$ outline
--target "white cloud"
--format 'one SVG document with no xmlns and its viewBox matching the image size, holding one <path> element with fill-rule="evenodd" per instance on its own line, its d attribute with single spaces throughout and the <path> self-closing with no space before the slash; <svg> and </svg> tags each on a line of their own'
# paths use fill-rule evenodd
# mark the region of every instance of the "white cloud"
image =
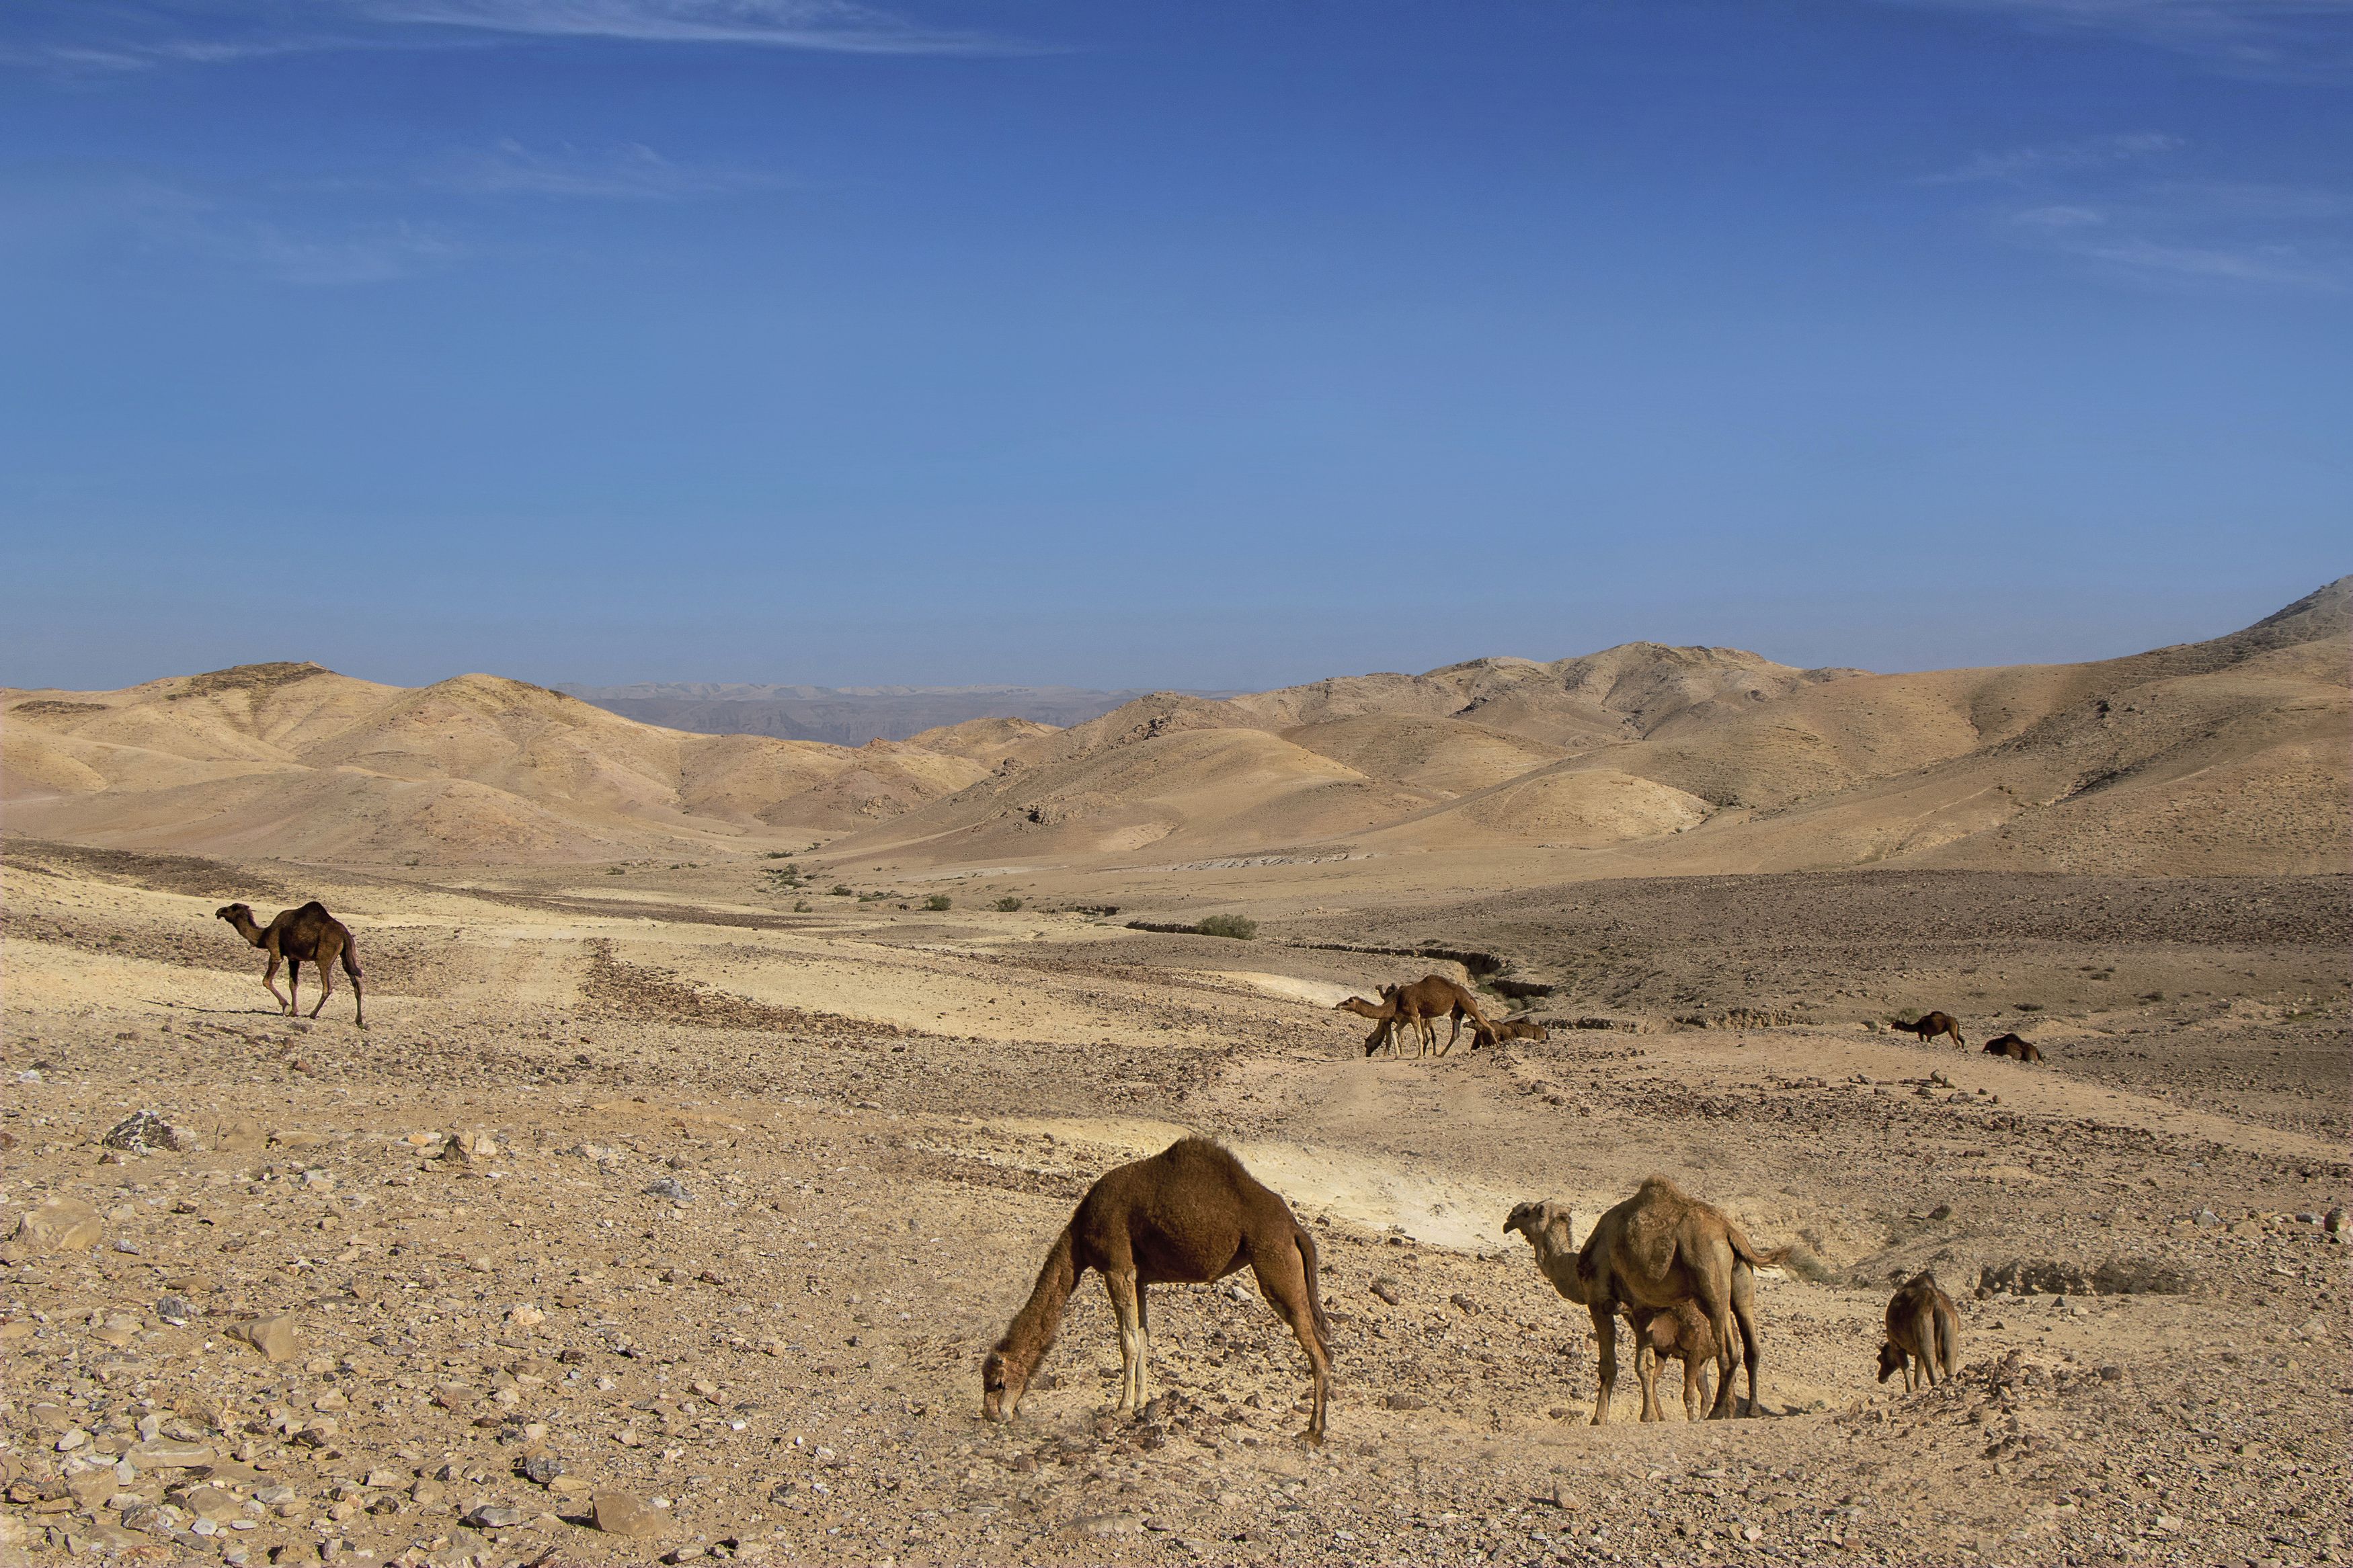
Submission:
<svg viewBox="0 0 2353 1568">
<path fill-rule="evenodd" d="M 2042 32 L 2105 35 L 2195 58 L 2218 69 L 2243 74 L 2329 76 L 2353 71 L 2353 0 L 1891 0 L 1894 4 L 1987 15 Z"/>
<path fill-rule="evenodd" d="M 2096 136 L 1978 154 L 1958 169 L 1926 178 L 1924 184 L 1952 184 L 2019 180 L 2061 173 L 2087 170 L 2174 152 L 2186 145 L 2180 137 L 2161 132 L 2143 132 Z"/>
<path fill-rule="evenodd" d="M 567 146 L 541 152 L 509 138 L 486 152 L 459 155 L 424 175 L 421 183 L 438 188 L 484 195 L 517 195 L 583 199 L 681 200 L 742 191 L 779 188 L 787 183 L 779 176 L 754 171 L 681 165 L 642 143 L 628 143 L 601 153 L 586 153 Z"/>
<path fill-rule="evenodd" d="M 989 47 L 972 35 L 933 31 L 842 0 L 360 0 L 360 9 L 382 22 L 484 30 L 510 35 L 610 38 L 646 41 L 733 44 L 849 52 L 890 53 L 966 52 Z"/>
</svg>

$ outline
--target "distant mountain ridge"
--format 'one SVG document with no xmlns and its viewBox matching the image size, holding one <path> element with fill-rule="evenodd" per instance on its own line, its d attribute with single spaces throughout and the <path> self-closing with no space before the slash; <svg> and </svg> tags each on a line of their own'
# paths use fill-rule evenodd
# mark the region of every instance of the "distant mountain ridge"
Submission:
<svg viewBox="0 0 2353 1568">
<path fill-rule="evenodd" d="M 869 686 L 840 688 L 719 682 L 642 683 L 617 686 L 558 685 L 554 689 L 644 723 L 709 734 L 754 734 L 858 747 L 873 739 L 902 741 L 922 732 L 981 719 L 1009 718 L 1064 727 L 1085 722 L 1147 694 L 1140 690 L 1103 690 L 1060 686 Z"/>
<path fill-rule="evenodd" d="M 2240 632 L 2091 663 L 1884 674 L 1787 667 L 1739 649 L 1634 643 L 1562 661 L 1484 658 L 1417 675 L 1359 675 L 1230 698 L 1154 692 L 1069 724 L 990 712 L 860 745 L 656 726 L 543 687 L 480 674 L 408 689 L 354 679 L 304 662 L 247 666 L 106 692 L 0 691 L 0 784 L 11 832 L 117 847 L 362 862 L 474 864 L 607 859 L 655 852 L 806 850 L 913 868 L 1061 864 L 1113 869 L 1258 856 L 1584 854 L 1613 874 L 1816 868 L 1889 862 L 2154 874 L 2342 871 L 2353 851 L 2353 693 L 2348 693 L 2353 578 L 2343 578 Z M 1056 688 L 852 691 L 843 701 L 972 702 Z M 788 698 L 608 698 L 754 709 Z"/>
</svg>

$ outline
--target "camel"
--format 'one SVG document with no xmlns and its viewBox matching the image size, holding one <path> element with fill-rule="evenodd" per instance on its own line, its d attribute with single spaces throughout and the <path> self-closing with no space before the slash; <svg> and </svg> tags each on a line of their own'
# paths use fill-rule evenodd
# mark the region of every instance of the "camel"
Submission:
<svg viewBox="0 0 2353 1568">
<path fill-rule="evenodd" d="M 983 1363 L 984 1417 L 1010 1422 L 1036 1369 L 1054 1342 L 1068 1298 L 1087 1268 L 1099 1269 L 1118 1321 L 1124 1369 L 1118 1410 L 1141 1410 L 1146 1403 L 1148 1337 L 1147 1287 L 1156 1283 L 1203 1283 L 1224 1278 L 1249 1264 L 1262 1292 L 1296 1335 L 1311 1364 L 1313 1406 L 1303 1441 L 1316 1446 L 1324 1442 L 1330 1359 L 1329 1328 L 1318 1292 L 1319 1266 L 1315 1243 L 1281 1197 L 1253 1178 L 1232 1153 L 1210 1140 L 1187 1136 L 1156 1155 L 1108 1171 L 1092 1186 L 1050 1248 L 1030 1295 Z"/>
<path fill-rule="evenodd" d="M 1721 1372 L 1711 1418 L 1724 1418 L 1735 1412 L 1733 1337 L 1736 1326 L 1749 1380 L 1745 1414 L 1755 1414 L 1760 1358 L 1753 1312 L 1753 1269 L 1783 1262 L 1788 1250 L 1758 1251 L 1737 1225 L 1713 1206 L 1687 1196 L 1664 1176 L 1647 1177 L 1634 1195 L 1605 1212 L 1572 1261 L 1567 1252 L 1573 1240 L 1567 1210 L 1545 1202 L 1518 1205 L 1504 1222 L 1504 1232 L 1520 1231 L 1536 1250 L 1539 1266 L 1564 1296 L 1588 1307 L 1596 1331 L 1599 1383 L 1592 1424 L 1605 1424 L 1617 1373 L 1615 1314 L 1623 1309 L 1637 1329 L 1637 1376 L 1646 1365 L 1638 1348 L 1652 1317 L 1687 1300 L 1696 1300 L 1709 1326 Z M 1660 1419 L 1653 1384 L 1643 1381 L 1643 1420 Z"/>
<path fill-rule="evenodd" d="M 1548 1042 L 1548 1027 L 1541 1023 L 1524 1020 L 1509 1020 L 1474 1027 L 1473 1047 L 1492 1047 L 1503 1040 L 1525 1039 L 1539 1043 Z"/>
<path fill-rule="evenodd" d="M 1411 984 L 1384 989 L 1384 995 L 1393 1001 L 1402 1025 L 1409 1025 L 1419 1031 L 1425 1055 L 1436 1045 L 1434 1021 L 1442 1017 L 1451 1018 L 1452 1026 L 1446 1047 L 1436 1049 L 1440 1057 L 1448 1053 L 1460 1037 L 1463 1020 L 1467 1016 L 1474 1023 L 1474 1049 L 1480 1030 L 1492 1031 L 1493 1027 L 1470 991 L 1440 974 L 1430 974 Z"/>
<path fill-rule="evenodd" d="M 2014 1033 L 2007 1033 L 1986 1044 L 1983 1048 L 1983 1053 L 2003 1056 L 2021 1062 L 2039 1062 L 2044 1059 L 2043 1055 L 2035 1045 Z"/>
<path fill-rule="evenodd" d="M 1909 1023 L 1896 1022 L 1892 1027 L 1917 1035 L 1924 1043 L 1940 1036 L 1949 1035 L 1955 1045 L 1966 1048 L 1966 1043 L 1961 1035 L 1956 1019 L 1942 1011 L 1931 1011 L 1915 1021 Z"/>
<path fill-rule="evenodd" d="M 1713 1330 L 1695 1301 L 1685 1300 L 1671 1310 L 1651 1317 L 1646 1332 L 1637 1339 L 1638 1378 L 1644 1376 L 1642 1357 L 1681 1360 L 1684 1364 L 1683 1404 L 1687 1421 L 1698 1421 L 1706 1400 L 1704 1371 L 1715 1359 Z M 1647 1374 L 1655 1384 L 1656 1368 L 1654 1363 Z M 1650 1404 L 1658 1404 L 1653 1392 Z"/>
<path fill-rule="evenodd" d="M 1939 1370 L 1946 1381 L 1956 1375 L 1958 1352 L 1957 1314 L 1950 1298 L 1938 1286 L 1931 1271 L 1923 1270 L 1895 1291 L 1885 1310 L 1886 1339 L 1879 1351 L 1878 1382 L 1883 1383 L 1897 1371 L 1905 1373 L 1906 1392 L 1916 1392 L 1923 1383 L 1933 1388 L 1939 1380 Z"/>
<path fill-rule="evenodd" d="M 1396 1036 L 1399 1016 L 1396 997 L 1397 986 L 1383 987 L 1383 1000 L 1378 1004 L 1353 995 L 1335 1005 L 1335 1010 L 1345 1010 L 1376 1021 L 1376 1026 L 1365 1040 L 1365 1054 L 1368 1058 L 1374 1055 L 1384 1043 L 1389 1045 L 1393 1055 L 1398 1053 Z"/>
<path fill-rule="evenodd" d="M 318 970 L 322 994 L 310 1016 L 316 1018 L 332 993 L 332 965 L 339 960 L 354 994 L 355 1024 L 364 1029 L 363 976 L 350 930 L 315 900 L 293 910 L 280 911 L 265 928 L 257 924 L 251 908 L 239 901 L 216 910 L 216 917 L 229 922 L 248 943 L 269 954 L 264 980 L 285 1016 L 298 1016 L 299 974 L 301 963 L 311 962 Z M 289 994 L 280 995 L 274 981 L 281 960 L 288 967 Z"/>
</svg>

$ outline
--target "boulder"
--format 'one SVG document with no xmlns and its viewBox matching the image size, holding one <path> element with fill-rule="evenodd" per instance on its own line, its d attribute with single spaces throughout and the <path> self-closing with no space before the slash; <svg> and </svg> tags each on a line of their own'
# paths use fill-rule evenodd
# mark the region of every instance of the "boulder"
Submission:
<svg viewBox="0 0 2353 1568">
<path fill-rule="evenodd" d="M 97 1210 L 82 1200 L 61 1194 L 51 1197 L 22 1215 L 16 1234 L 17 1239 L 30 1248 L 40 1252 L 81 1251 L 94 1247 L 105 1237 L 106 1222 Z"/>
<path fill-rule="evenodd" d="M 670 1521 L 665 1512 L 627 1492 L 599 1491 L 592 1496 L 591 1513 L 596 1528 L 604 1532 L 634 1537 L 658 1536 L 667 1531 Z"/>
</svg>

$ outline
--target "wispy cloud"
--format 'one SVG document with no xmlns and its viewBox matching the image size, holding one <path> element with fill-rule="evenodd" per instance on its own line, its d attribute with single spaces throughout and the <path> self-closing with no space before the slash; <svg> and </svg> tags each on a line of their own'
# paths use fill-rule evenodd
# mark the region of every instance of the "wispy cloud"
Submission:
<svg viewBox="0 0 2353 1568">
<path fill-rule="evenodd" d="M 2259 75 L 2333 76 L 2353 72 L 2353 0 L 1888 0 L 1892 4 L 1982 14 L 2045 33 L 2102 34 L 2191 57 L 2221 70 Z"/>
<path fill-rule="evenodd" d="M 2168 287 L 2216 287 L 2336 293 L 2353 286 L 2353 236 L 2348 233 L 2353 200 L 2334 193 L 2289 187 L 2191 182 L 2150 184 L 2100 201 L 2035 204 L 2003 211 L 1995 220 L 2004 237 L 2116 280 Z"/>
<path fill-rule="evenodd" d="M 2147 132 L 2100 136 L 1979 153 L 1957 169 L 1924 177 L 1925 184 L 1955 184 L 2020 180 L 2031 177 L 2094 169 L 2177 151 L 2185 144 L 2180 137 L 2159 132 Z"/>
<path fill-rule="evenodd" d="M 33 0 L 12 16 L 15 37 L 0 40 L 0 61 L 73 71 L 121 71 L 178 65 L 221 64 L 280 55 L 356 49 L 412 49 L 563 39 L 663 45 L 723 46 L 882 55 L 1018 53 L 1028 47 L 966 30 L 934 28 L 849 0 L 255 0 L 236 5 L 203 0 Z"/>
<path fill-rule="evenodd" d="M 566 145 L 541 151 L 508 138 L 487 151 L 455 155 L 420 175 L 420 182 L 429 187 L 478 195 L 532 195 L 563 198 L 670 201 L 784 187 L 788 182 L 776 174 L 753 170 L 680 164 L 642 143 L 627 143 L 604 153 L 587 153 Z"/>
</svg>

